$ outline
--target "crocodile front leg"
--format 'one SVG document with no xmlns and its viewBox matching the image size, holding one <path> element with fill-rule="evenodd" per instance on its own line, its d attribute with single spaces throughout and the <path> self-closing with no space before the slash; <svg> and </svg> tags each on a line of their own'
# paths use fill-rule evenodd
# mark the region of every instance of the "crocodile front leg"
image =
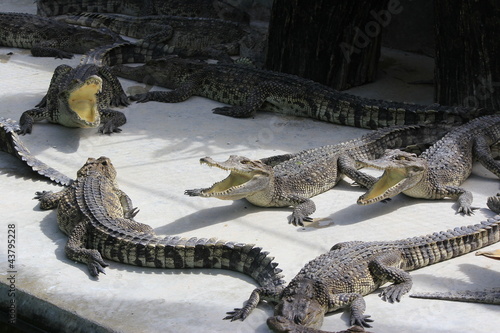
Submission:
<svg viewBox="0 0 500 333">
<path fill-rule="evenodd" d="M 314 220 L 309 216 L 314 213 L 316 209 L 315 204 L 311 199 L 299 196 L 291 196 L 287 198 L 294 203 L 294 207 L 293 212 L 289 219 L 289 224 L 292 224 L 294 226 L 304 226 L 304 222 L 311 222 Z"/>
<path fill-rule="evenodd" d="M 109 266 L 104 261 L 101 255 L 97 250 L 86 248 L 88 228 L 88 221 L 82 221 L 74 227 L 72 231 L 69 235 L 68 241 L 65 247 L 65 252 L 69 260 L 81 262 L 87 264 L 89 271 L 92 276 L 98 276 L 100 272 L 105 274 L 104 267 Z"/>
<path fill-rule="evenodd" d="M 472 207 L 473 196 L 471 192 L 460 187 L 454 186 L 444 186 L 439 190 L 439 194 L 443 194 L 443 197 L 448 197 L 457 198 L 458 207 L 456 212 L 466 215 L 470 215 L 474 214 L 473 210 L 478 209 L 478 207 Z"/>
<path fill-rule="evenodd" d="M 105 109 L 99 111 L 101 115 L 101 121 L 102 125 L 99 129 L 99 133 L 107 134 L 118 133 L 122 131 L 120 127 L 126 123 L 126 117 L 122 112 L 109 109 Z"/>
<path fill-rule="evenodd" d="M 233 311 L 227 312 L 227 316 L 223 320 L 229 320 L 233 321 L 238 320 L 242 320 L 246 319 L 251 312 L 255 309 L 262 299 L 263 300 L 273 301 L 276 302 L 279 298 L 279 293 L 272 291 L 262 287 L 253 290 L 249 298 L 243 308 L 235 308 Z"/>
<path fill-rule="evenodd" d="M 340 308 L 350 307 L 350 325 L 355 325 L 363 327 L 372 327 L 368 322 L 373 322 L 373 319 L 370 319 L 371 315 L 363 315 L 366 308 L 366 304 L 364 300 L 362 295 L 358 293 L 341 293 L 339 294 L 334 294 L 329 303 L 329 311 L 334 311 Z"/>
<path fill-rule="evenodd" d="M 22 113 L 19 123 L 20 124 L 20 128 L 18 132 L 19 135 L 31 134 L 33 125 L 37 121 L 46 120 L 50 120 L 50 117 L 48 109 L 44 107 L 45 108 L 36 108 L 28 110 Z"/>
</svg>

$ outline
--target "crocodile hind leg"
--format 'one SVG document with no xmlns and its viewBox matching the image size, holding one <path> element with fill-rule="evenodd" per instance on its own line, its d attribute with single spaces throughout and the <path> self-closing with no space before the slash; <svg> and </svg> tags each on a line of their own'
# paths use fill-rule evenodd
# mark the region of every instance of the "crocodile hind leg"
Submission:
<svg viewBox="0 0 500 333">
<path fill-rule="evenodd" d="M 483 137 L 478 137 L 474 142 L 474 153 L 478 161 L 487 169 L 498 177 L 500 177 L 500 163 L 494 159 L 490 146 Z"/>
<path fill-rule="evenodd" d="M 235 106 L 225 106 L 212 109 L 213 113 L 238 118 L 247 118 L 252 116 L 256 114 L 257 110 L 262 106 L 273 90 L 271 89 L 276 85 L 269 83 L 263 83 L 254 88 L 254 89 L 248 96 L 244 104 Z"/>
<path fill-rule="evenodd" d="M 380 255 L 369 263 L 369 267 L 371 274 L 376 281 L 390 281 L 394 283 L 385 288 L 379 295 L 383 300 L 391 303 L 400 301 L 402 296 L 410 291 L 412 284 L 412 280 L 410 274 L 398 267 L 402 259 L 399 253 L 390 252 Z"/>
<path fill-rule="evenodd" d="M 74 227 L 72 231 L 69 235 L 68 241 L 65 247 L 65 252 L 69 260 L 81 262 L 87 264 L 89 271 L 92 276 L 97 276 L 101 273 L 105 273 L 104 268 L 108 266 L 104 261 L 101 255 L 97 250 L 85 248 L 87 243 L 88 243 L 87 236 L 88 221 L 82 221 Z"/>
</svg>

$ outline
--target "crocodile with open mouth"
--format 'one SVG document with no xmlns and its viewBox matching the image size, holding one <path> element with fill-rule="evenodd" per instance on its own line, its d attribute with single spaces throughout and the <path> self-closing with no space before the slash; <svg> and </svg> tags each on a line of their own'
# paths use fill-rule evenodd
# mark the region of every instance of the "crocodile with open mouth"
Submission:
<svg viewBox="0 0 500 333">
<path fill-rule="evenodd" d="M 217 162 L 209 157 L 201 158 L 200 163 L 230 171 L 230 176 L 208 188 L 188 190 L 184 193 L 191 196 L 210 197 L 226 200 L 236 200 L 244 198 L 252 204 L 263 207 L 294 207 L 289 223 L 302 226 L 313 219 L 309 217 L 315 210 L 315 204 L 310 198 L 328 190 L 335 186 L 342 175 L 346 175 L 358 184 L 368 188 L 376 182 L 376 178 L 359 171 L 360 166 L 355 160 L 362 159 L 373 159 L 381 157 L 387 148 L 399 148 L 417 144 L 432 143 L 442 137 L 447 131 L 447 126 L 438 126 L 413 125 L 387 127 L 369 133 L 359 138 L 333 145 L 329 145 L 302 151 L 295 154 L 286 154 L 255 160 L 246 157 L 233 155 L 225 162 Z"/>
<path fill-rule="evenodd" d="M 24 111 L 20 119 L 20 134 L 28 134 L 32 132 L 33 123 L 37 121 L 46 120 L 69 127 L 92 128 L 99 127 L 101 133 L 109 134 L 122 131 L 119 127 L 126 123 L 126 116 L 121 112 L 110 109 L 111 106 L 128 106 L 128 100 L 119 81 L 110 71 L 107 67 L 89 63 L 80 65 L 74 68 L 67 65 L 60 65 L 55 70 L 46 95 L 36 108 Z"/>
<path fill-rule="evenodd" d="M 363 166 L 384 170 L 383 176 L 364 194 L 357 201 L 361 206 L 381 201 L 401 193 L 417 198 L 434 199 L 452 198 L 457 199 L 459 205 L 456 212 L 468 215 L 473 214 L 472 199 L 472 193 L 459 186 L 471 175 L 473 162 L 477 160 L 488 170 L 500 178 L 500 165 L 492 156 L 490 147 L 500 139 L 500 116 L 492 115 L 473 119 L 468 123 L 452 130 L 419 156 L 397 150 L 388 150 L 380 159 L 359 161 Z"/>
</svg>

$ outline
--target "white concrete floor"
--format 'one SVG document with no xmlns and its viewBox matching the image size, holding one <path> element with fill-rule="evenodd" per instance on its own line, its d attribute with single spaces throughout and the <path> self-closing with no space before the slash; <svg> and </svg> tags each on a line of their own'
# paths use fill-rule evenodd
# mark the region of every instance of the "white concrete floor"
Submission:
<svg viewBox="0 0 500 333">
<path fill-rule="evenodd" d="M 118 170 L 118 183 L 140 209 L 137 220 L 152 225 L 158 234 L 221 238 L 241 242 L 258 244 L 275 256 L 288 282 L 305 263 L 328 250 L 334 243 L 351 240 L 394 240 L 476 223 L 492 215 L 485 207 L 486 197 L 498 192 L 498 180 L 479 165 L 463 186 L 473 190 L 475 205 L 482 208 L 472 217 L 456 216 L 454 201 L 427 201 L 398 196 L 389 203 L 358 207 L 355 202 L 362 190 L 342 181 L 335 189 L 313 198 L 318 208 L 314 216 L 326 218 L 307 228 L 296 228 L 286 223 L 291 209 L 256 208 L 243 200 L 234 202 L 183 196 L 184 190 L 208 186 L 226 176 L 225 172 L 200 166 L 198 160 L 206 155 L 224 161 L 231 153 L 256 158 L 297 151 L 358 137 L 368 131 L 310 120 L 259 112 L 254 119 L 235 119 L 212 114 L 210 110 L 222 104 L 195 96 L 184 103 L 172 104 L 153 103 L 135 104 L 122 110 L 129 119 L 121 134 L 101 135 L 94 129 L 73 129 L 47 123 L 35 124 L 33 134 L 23 137 L 27 146 L 41 160 L 72 177 L 88 157 L 109 156 Z M 243 322 L 222 321 L 225 312 L 241 306 L 256 285 L 252 279 L 239 273 L 219 270 L 160 270 L 135 267 L 112 262 L 100 279 L 90 278 L 84 265 L 69 261 L 63 252 L 67 237 L 57 228 L 55 211 L 41 211 L 33 197 L 35 191 L 62 189 L 35 176 L 21 162 L 7 154 L 0 153 L 0 177 L 1 181 L 0 222 L 0 304 L 6 303 L 7 253 L 6 245 L 8 224 L 16 223 L 16 289 L 23 299 L 38 298 L 108 330 L 122 332 L 269 332 L 265 320 L 274 313 L 270 305 L 262 304 Z M 495 332 L 500 324 L 499 306 L 414 299 L 405 296 L 400 304 L 385 303 L 374 293 L 366 296 L 367 310 L 374 320 L 372 332 Z M 33 107 L 44 96 L 55 67 L 63 63 L 76 66 L 79 59 L 63 60 L 33 58 L 27 50 L 2 48 L 0 52 L 0 116 L 18 120 L 22 112 Z M 386 50 L 382 63 L 379 81 L 350 91 L 364 96 L 432 104 L 432 87 L 410 85 L 405 82 L 432 78 L 432 59 Z M 414 291 L 446 291 L 498 287 L 500 265 L 493 260 L 470 254 L 412 272 Z M 336 331 L 349 327 L 348 313 L 338 312 L 327 316 L 322 329 Z M 32 0 L 2 1 L 0 11 L 36 12 Z M 138 89 L 145 85 L 121 79 L 125 89 Z M 19 303 L 17 310 L 20 316 L 36 302 Z M 55 312 L 51 320 L 63 322 L 71 318 Z M 96 331 L 79 323 L 81 331 Z"/>
</svg>

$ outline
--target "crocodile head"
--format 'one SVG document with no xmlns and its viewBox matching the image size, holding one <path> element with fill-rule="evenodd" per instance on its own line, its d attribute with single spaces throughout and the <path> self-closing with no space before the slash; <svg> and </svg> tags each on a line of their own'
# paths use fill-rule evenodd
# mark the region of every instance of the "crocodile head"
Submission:
<svg viewBox="0 0 500 333">
<path fill-rule="evenodd" d="M 77 79 L 71 79 L 58 96 L 59 122 L 64 125 L 70 127 L 94 128 L 100 126 L 100 115 L 99 110 L 98 95 L 102 90 L 103 81 L 98 75 L 90 75 L 83 80 Z"/>
<path fill-rule="evenodd" d="M 97 159 L 93 158 L 88 158 L 85 164 L 81 167 L 77 173 L 77 178 L 88 176 L 91 172 L 95 172 L 103 176 L 112 181 L 114 181 L 116 177 L 116 170 L 111 162 L 109 158 L 102 156 Z"/>
<path fill-rule="evenodd" d="M 396 150 L 387 150 L 381 158 L 376 160 L 367 160 L 359 161 L 363 167 L 369 167 L 385 171 L 379 179 L 366 193 L 359 197 L 357 203 L 361 205 L 366 205 L 381 201 L 392 197 L 402 192 L 408 191 L 415 187 L 422 179 L 427 169 L 427 163 L 425 159 L 418 157 L 414 154 L 395 149 Z"/>
<path fill-rule="evenodd" d="M 272 168 L 258 160 L 252 160 L 242 156 L 232 155 L 224 162 L 217 162 L 209 157 L 201 158 L 199 163 L 205 164 L 211 167 L 216 167 L 230 172 L 229 176 L 208 188 L 192 190 L 188 190 L 184 193 L 191 196 L 212 197 L 224 200 L 238 200 L 247 197 L 265 189 L 269 184 L 272 174 Z"/>
<path fill-rule="evenodd" d="M 270 328 L 278 332 L 285 332 L 287 327 L 300 326 L 319 329 L 322 325 L 325 313 L 328 312 L 328 291 L 319 282 L 308 279 L 293 280 L 285 289 L 281 301 L 275 306 L 275 317 L 270 318 L 267 322 Z"/>
</svg>

